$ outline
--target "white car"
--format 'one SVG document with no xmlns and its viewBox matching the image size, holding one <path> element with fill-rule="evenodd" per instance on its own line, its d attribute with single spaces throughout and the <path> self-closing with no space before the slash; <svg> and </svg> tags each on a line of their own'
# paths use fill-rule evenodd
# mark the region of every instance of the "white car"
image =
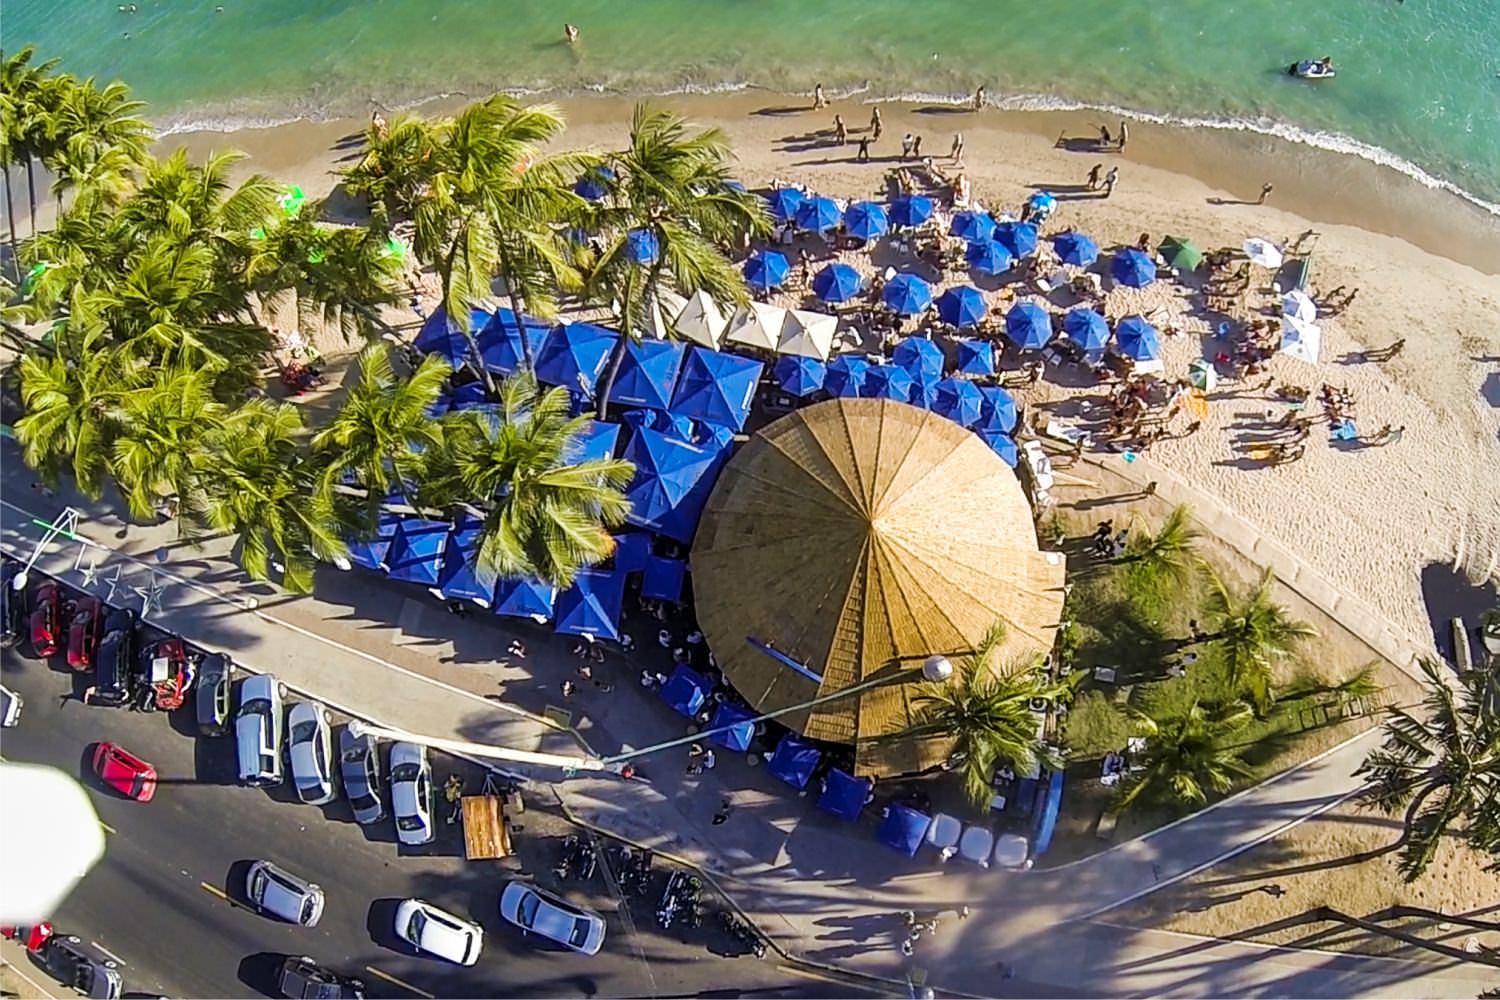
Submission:
<svg viewBox="0 0 1500 1000">
<path fill-rule="evenodd" d="M 20 695 L 0 684 L 0 724 L 4 727 L 13 727 L 18 725 L 24 705 L 24 701 Z"/>
<path fill-rule="evenodd" d="M 317 884 L 298 878 L 270 861 L 256 860 L 248 869 L 246 883 L 246 897 L 260 910 L 285 921 L 308 927 L 316 926 L 323 912 L 325 899 L 323 890 Z"/>
<path fill-rule="evenodd" d="M 399 841 L 404 844 L 417 846 L 429 843 L 435 838 L 435 829 L 432 822 L 432 789 L 430 768 L 425 746 L 408 742 L 399 742 L 392 745 L 390 753 L 390 778 L 392 809 Z"/>
<path fill-rule="evenodd" d="M 482 948 L 483 930 L 479 925 L 442 910 L 420 899 L 406 899 L 399 904 L 396 911 L 394 931 L 398 937 L 412 945 L 418 950 L 460 965 L 471 966 L 477 962 Z"/>
<path fill-rule="evenodd" d="M 241 683 L 240 703 L 234 722 L 239 780 L 244 784 L 264 786 L 281 784 L 282 778 L 282 760 L 283 718 L 282 709 L 283 687 L 271 675 L 251 675 Z"/>
<path fill-rule="evenodd" d="M 575 906 L 556 896 L 521 880 L 512 880 L 505 887 L 500 898 L 499 911 L 502 918 L 528 932 L 535 933 L 572 950 L 589 955 L 596 955 L 602 947 L 606 928 L 604 918 L 594 911 Z"/>
<path fill-rule="evenodd" d="M 326 708 L 316 702 L 301 702 L 291 708 L 287 721 L 289 737 L 290 767 L 294 786 L 301 802 L 314 805 L 323 805 L 333 800 L 337 795 L 331 769 L 332 751 L 331 731 Z"/>
</svg>

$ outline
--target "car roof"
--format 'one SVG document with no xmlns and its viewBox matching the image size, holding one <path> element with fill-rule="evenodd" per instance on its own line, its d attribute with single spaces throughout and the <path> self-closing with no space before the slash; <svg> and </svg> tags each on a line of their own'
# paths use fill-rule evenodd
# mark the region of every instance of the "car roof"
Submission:
<svg viewBox="0 0 1500 1000">
<path fill-rule="evenodd" d="M 116 777 L 129 778 L 149 768 L 149 764 L 115 744 L 106 744 L 109 749 L 104 756 L 103 775 L 107 779 Z"/>
<path fill-rule="evenodd" d="M 303 887 L 295 877 L 275 866 L 268 863 L 262 866 L 262 871 L 268 875 L 261 902 L 264 907 L 295 922 L 300 914 L 303 899 L 311 893 L 310 888 Z"/>
<path fill-rule="evenodd" d="M 243 679 L 241 691 L 241 702 L 254 698 L 274 699 L 276 688 L 274 680 L 270 675 L 258 674 L 252 674 Z"/>
<path fill-rule="evenodd" d="M 421 947 L 457 962 L 463 962 L 470 945 L 470 939 L 474 932 L 473 928 L 465 921 L 461 927 L 452 923 L 460 919 L 428 904 L 421 904 L 421 909 L 428 918 L 422 929 L 420 940 Z"/>
</svg>

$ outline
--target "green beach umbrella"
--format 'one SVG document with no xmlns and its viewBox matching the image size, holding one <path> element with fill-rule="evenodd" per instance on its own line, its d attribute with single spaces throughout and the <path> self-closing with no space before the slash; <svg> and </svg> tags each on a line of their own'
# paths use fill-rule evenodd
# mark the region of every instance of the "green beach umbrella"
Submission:
<svg viewBox="0 0 1500 1000">
<path fill-rule="evenodd" d="M 1217 385 L 1218 377 L 1212 361 L 1200 358 L 1192 362 L 1189 368 L 1188 379 L 1191 385 L 1205 391 L 1212 391 Z"/>
<path fill-rule="evenodd" d="M 384 249 L 386 256 L 395 258 L 402 261 L 405 258 L 408 248 L 404 241 L 393 235 L 388 238 L 387 244 Z"/>
<path fill-rule="evenodd" d="M 1196 271 L 1203 261 L 1203 253 L 1192 241 L 1181 237 L 1167 236 L 1157 250 L 1173 269 L 1181 271 Z"/>
<path fill-rule="evenodd" d="M 22 296 L 29 296 L 35 288 L 36 283 L 51 265 L 47 262 L 39 262 L 28 271 L 23 280 L 20 291 Z"/>
<path fill-rule="evenodd" d="M 289 217 L 296 216 L 306 199 L 306 195 L 298 185 L 290 185 L 287 191 L 279 200 L 279 204 L 285 214 Z"/>
</svg>

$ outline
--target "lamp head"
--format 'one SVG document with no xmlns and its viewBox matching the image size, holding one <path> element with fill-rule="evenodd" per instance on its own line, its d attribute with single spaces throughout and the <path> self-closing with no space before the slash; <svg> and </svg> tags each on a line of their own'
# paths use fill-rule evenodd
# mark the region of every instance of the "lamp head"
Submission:
<svg viewBox="0 0 1500 1000">
<path fill-rule="evenodd" d="M 924 679 L 930 682 L 939 683 L 947 681 L 953 675 L 953 667 L 951 663 L 946 657 L 935 653 L 924 661 L 921 669 Z"/>
</svg>

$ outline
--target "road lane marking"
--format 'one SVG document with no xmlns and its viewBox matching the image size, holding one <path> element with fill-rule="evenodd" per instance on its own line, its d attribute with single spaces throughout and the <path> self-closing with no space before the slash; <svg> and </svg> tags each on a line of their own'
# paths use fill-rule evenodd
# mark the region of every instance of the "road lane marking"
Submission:
<svg viewBox="0 0 1500 1000">
<path fill-rule="evenodd" d="M 127 963 L 117 955 L 116 955 L 97 941 L 91 940 L 91 944 L 101 952 L 114 961 L 121 967 L 126 967 Z"/>
<path fill-rule="evenodd" d="M 50 992 L 35 980 L 28 976 L 19 965 L 0 958 L 0 966 L 8 970 L 31 986 L 35 991 L 37 996 L 51 1000 L 58 1000 L 57 995 Z"/>
<path fill-rule="evenodd" d="M 419 989 L 388 973 L 382 971 L 372 966 L 366 965 L 365 971 L 414 994 L 433 1000 L 434 994 Z"/>
<path fill-rule="evenodd" d="M 112 835 L 117 834 L 118 831 L 103 821 L 99 821 L 99 826 L 107 833 Z"/>
<path fill-rule="evenodd" d="M 224 891 L 212 884 L 205 882 L 200 882 L 200 887 L 212 894 L 227 902 L 232 902 Z"/>
</svg>

